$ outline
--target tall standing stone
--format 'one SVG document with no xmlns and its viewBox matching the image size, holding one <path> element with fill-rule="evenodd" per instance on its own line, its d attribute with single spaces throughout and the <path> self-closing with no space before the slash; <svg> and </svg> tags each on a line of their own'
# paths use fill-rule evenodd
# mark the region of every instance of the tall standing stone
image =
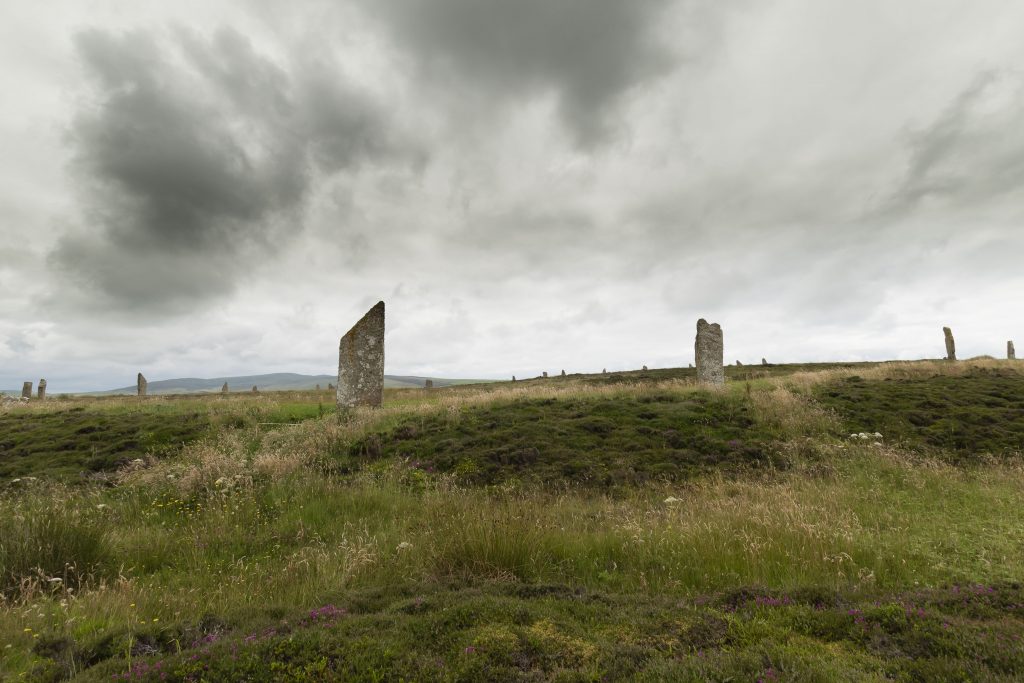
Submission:
<svg viewBox="0 0 1024 683">
<path fill-rule="evenodd" d="M 227 382 L 224 382 L 221 388 L 221 394 L 225 394 L 229 393 L 229 386 Z"/>
<path fill-rule="evenodd" d="M 646 372 L 647 370 L 648 372 L 648 366 L 644 365 L 642 367 L 642 371 Z"/>
<path fill-rule="evenodd" d="M 254 394 L 258 393 L 258 389 L 257 385 L 253 385 L 251 390 Z"/>
<path fill-rule="evenodd" d="M 700 383 L 720 386 L 725 384 L 723 335 L 720 325 L 716 323 L 710 325 L 704 318 L 697 321 L 697 330 L 695 345 L 696 375 Z"/>
<path fill-rule="evenodd" d="M 943 327 L 943 331 L 945 340 L 946 356 L 946 360 L 956 361 L 955 343 L 951 329 L 948 327 Z"/>
<path fill-rule="evenodd" d="M 26 399 L 30 399 L 32 394 L 32 381 L 25 381 L 23 385 L 21 397 Z"/>
<path fill-rule="evenodd" d="M 45 399 L 46 393 L 47 383 L 46 379 L 40 379 L 38 385 L 37 391 L 37 395 L 38 399 Z"/>
<path fill-rule="evenodd" d="M 316 391 L 320 391 L 321 390 L 321 386 L 318 382 L 315 386 Z"/>
<path fill-rule="evenodd" d="M 432 389 L 434 385 L 432 379 L 426 379 L 425 381 L 424 388 L 427 389 Z"/>
<path fill-rule="evenodd" d="M 383 397 L 384 365 L 385 303 L 381 300 L 372 308 L 341 338 L 339 352 L 338 386 L 336 396 L 339 409 L 346 409 L 358 406 L 381 407 Z"/>
<path fill-rule="evenodd" d="M 142 373 L 138 373 L 137 378 L 137 396 L 147 396 L 147 386 L 148 384 L 146 379 Z"/>
<path fill-rule="evenodd" d="M 548 373 L 547 371 L 543 371 L 542 376 L 544 378 L 548 378 Z"/>
<path fill-rule="evenodd" d="M 769 364 L 765 358 L 763 357 L 761 361 L 762 366 L 766 366 L 769 365 Z"/>
<path fill-rule="evenodd" d="M 1007 341 L 1007 360 L 1016 360 L 1015 354 L 1015 350 L 1013 341 Z"/>
<path fill-rule="evenodd" d="M 561 376 L 564 377 L 566 376 L 566 372 L 563 368 L 561 371 Z"/>
<path fill-rule="evenodd" d="M 513 375 L 511 380 L 512 382 L 516 382 L 517 381 L 515 376 Z"/>
</svg>

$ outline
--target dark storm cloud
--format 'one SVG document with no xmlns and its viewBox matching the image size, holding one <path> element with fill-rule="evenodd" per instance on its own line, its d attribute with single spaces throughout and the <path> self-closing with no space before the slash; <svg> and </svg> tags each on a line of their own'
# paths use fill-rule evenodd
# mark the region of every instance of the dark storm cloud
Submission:
<svg viewBox="0 0 1024 683">
<path fill-rule="evenodd" d="M 363 4 L 372 15 L 379 17 L 394 31 L 398 44 L 410 51 L 417 64 L 436 82 L 459 89 L 483 90 L 486 98 L 517 98 L 549 93 L 556 95 L 561 116 L 579 144 L 586 146 L 606 139 L 612 127 L 615 107 L 625 92 L 667 71 L 673 61 L 669 49 L 657 36 L 658 24 L 671 0 L 644 0 L 635 3 L 618 0 L 440 0 L 396 0 L 389 2 L 366 0 Z"/>
<path fill-rule="evenodd" d="M 410 149 L 389 129 L 376 103 L 322 65 L 293 74 L 261 55 L 237 32 L 222 30 L 209 39 L 181 30 L 168 37 L 148 32 L 121 34 L 95 30 L 78 34 L 75 44 L 92 89 L 92 99 L 75 117 L 69 135 L 85 210 L 86 233 L 68 233 L 51 254 L 51 263 L 117 307 L 185 308 L 200 300 L 230 291 L 246 263 L 257 263 L 301 229 L 303 204 L 316 174 L 355 169 L 366 161 L 406 157 Z"/>
<path fill-rule="evenodd" d="M 928 198 L 943 200 L 956 199 L 959 207 L 968 206 L 1019 189 L 1024 181 L 1024 138 L 1019 123 L 1024 114 L 1024 78 L 1015 73 L 986 71 L 976 76 L 929 125 L 907 134 L 907 167 L 901 183 L 882 206 L 882 213 L 890 213 L 911 210 Z"/>
</svg>

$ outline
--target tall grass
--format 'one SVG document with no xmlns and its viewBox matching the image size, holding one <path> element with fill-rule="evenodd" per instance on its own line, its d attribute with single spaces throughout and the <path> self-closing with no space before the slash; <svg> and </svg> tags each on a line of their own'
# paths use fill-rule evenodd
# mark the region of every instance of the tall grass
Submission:
<svg viewBox="0 0 1024 683">
<path fill-rule="evenodd" d="M 829 371 L 732 385 L 725 391 L 748 394 L 755 416 L 788 445 L 815 442 L 815 456 L 796 460 L 792 471 L 737 478 L 710 476 L 685 484 L 659 484 L 607 494 L 581 489 L 467 488 L 450 476 L 430 476 L 398 462 L 381 463 L 345 479 L 324 474 L 317 465 L 333 450 L 411 414 L 439 411 L 455 422 L 466 407 L 527 397 L 635 396 L 647 391 L 699 391 L 685 382 L 594 387 L 571 383 L 494 390 L 470 388 L 371 413 L 367 411 L 342 424 L 331 416 L 267 434 L 233 428 L 186 448 L 181 457 L 122 473 L 115 488 L 58 486 L 22 481 L 0 494 L 0 643 L 27 643 L 33 634 L 47 631 L 82 635 L 121 632 L 139 623 L 172 623 L 212 614 L 229 620 L 241 614 L 319 605 L 353 588 L 391 588 L 426 582 L 547 582 L 618 591 L 656 591 L 683 597 L 753 584 L 781 588 L 811 585 L 843 590 L 1024 579 L 1021 549 L 1024 545 L 1024 469 L 1004 464 L 962 470 L 881 446 L 845 443 L 833 437 L 834 420 L 809 399 L 807 389 L 844 373 Z M 955 363 L 856 371 L 860 374 L 959 372 Z M 0 650 L 0 660 L 16 655 Z"/>
<path fill-rule="evenodd" d="M 912 466 L 895 454 L 850 448 L 847 462 L 831 476 L 792 475 L 757 481 L 710 479 L 683 486 L 640 489 L 627 496 L 599 496 L 586 491 L 468 490 L 442 478 L 425 485 L 401 469 L 360 476 L 356 481 L 333 481 L 304 474 L 266 484 L 242 485 L 186 502 L 172 488 L 138 490 L 110 497 L 103 522 L 91 518 L 84 502 L 69 501 L 59 514 L 41 507 L 15 515 L 9 513 L 19 499 L 4 500 L 4 567 L 11 603 L 18 601 L 19 580 L 35 575 L 35 567 L 58 577 L 65 566 L 89 567 L 92 582 L 77 599 L 86 604 L 128 591 L 118 602 L 142 600 L 159 612 L 228 611 L 249 604 L 304 604 L 351 586 L 385 586 L 399 581 L 474 580 L 542 581 L 627 590 L 654 589 L 683 595 L 752 584 L 780 587 L 810 584 L 841 588 L 1024 579 L 1018 555 L 1024 540 L 1024 524 L 1014 512 L 1024 503 L 1024 472 L 1007 467 L 969 473 L 946 466 Z M 119 575 L 130 579 L 117 585 L 108 580 Z"/>
</svg>

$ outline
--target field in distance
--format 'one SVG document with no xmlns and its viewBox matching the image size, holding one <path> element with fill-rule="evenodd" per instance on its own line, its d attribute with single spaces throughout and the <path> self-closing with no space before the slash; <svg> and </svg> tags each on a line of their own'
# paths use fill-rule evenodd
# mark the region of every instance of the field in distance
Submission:
<svg viewBox="0 0 1024 683">
<path fill-rule="evenodd" d="M 1024 362 L 983 361 L 728 367 L 725 390 L 703 390 L 685 367 L 424 389 L 387 389 L 383 410 L 361 410 L 339 422 L 331 391 L 300 391 L 218 394 L 74 397 L 0 407 L 0 679 L 7 680 L 582 680 L 1017 680 L 1024 675 L 1024 460 Z"/>
</svg>

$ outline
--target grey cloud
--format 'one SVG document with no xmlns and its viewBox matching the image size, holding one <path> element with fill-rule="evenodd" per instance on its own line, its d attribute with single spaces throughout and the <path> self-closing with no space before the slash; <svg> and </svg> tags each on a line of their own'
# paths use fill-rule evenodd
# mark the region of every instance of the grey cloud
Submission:
<svg viewBox="0 0 1024 683">
<path fill-rule="evenodd" d="M 901 183 L 887 198 L 878 211 L 884 215 L 911 210 L 928 198 L 944 199 L 957 198 L 959 206 L 967 206 L 994 198 L 1019 188 L 1024 181 L 1024 137 L 1019 124 L 1024 112 L 1024 78 L 1013 72 L 984 71 L 976 76 L 928 126 L 909 133 L 906 140 L 907 164 Z"/>
<path fill-rule="evenodd" d="M 248 40 L 234 31 L 222 30 L 209 39 L 180 30 L 168 37 L 143 31 L 125 34 L 94 30 L 78 34 L 75 45 L 92 87 L 93 103 L 83 108 L 73 120 L 68 137 L 74 155 L 72 167 L 83 199 L 88 232 L 64 236 L 49 257 L 52 265 L 98 295 L 98 303 L 120 307 L 186 310 L 190 305 L 231 291 L 247 264 L 259 263 L 302 229 L 302 209 L 317 174 L 357 169 L 366 162 L 409 158 L 413 147 L 388 129 L 387 118 L 372 99 L 329 72 L 329 65 L 293 74 L 257 53 Z"/>
<path fill-rule="evenodd" d="M 32 343 L 26 334 L 20 332 L 16 332 L 9 335 L 5 342 L 6 346 L 13 352 L 17 354 L 25 354 L 35 349 L 35 344 Z"/>
<path fill-rule="evenodd" d="M 672 0 L 645 0 L 636 3 L 617 0 L 432 0 L 397 0 L 390 2 L 364 1 L 369 13 L 380 18 L 393 30 L 400 45 L 410 51 L 414 60 L 435 82 L 460 89 L 483 89 L 487 97 L 518 98 L 551 92 L 556 96 L 562 118 L 580 145 L 588 146 L 608 138 L 615 106 L 628 90 L 668 71 L 674 58 L 666 44 L 658 37 L 657 28 Z"/>
</svg>

